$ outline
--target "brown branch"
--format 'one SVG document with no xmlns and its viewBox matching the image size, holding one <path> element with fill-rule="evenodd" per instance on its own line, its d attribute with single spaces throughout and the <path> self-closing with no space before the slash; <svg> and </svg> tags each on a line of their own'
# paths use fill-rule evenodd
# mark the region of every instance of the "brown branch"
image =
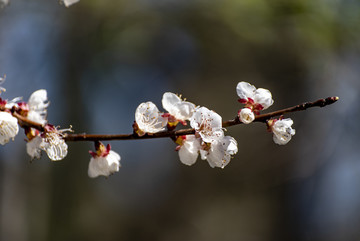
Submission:
<svg viewBox="0 0 360 241">
<path fill-rule="evenodd" d="M 165 131 L 152 134 L 148 133 L 142 136 L 138 136 L 137 134 L 132 134 L 104 135 L 98 134 L 100 135 L 92 134 L 66 134 L 64 138 L 66 142 L 67 141 L 82 141 L 113 140 L 127 140 L 148 139 L 159 138 L 170 137 L 174 137 L 184 135 L 194 134 L 195 130 L 190 128 L 188 129 L 184 129 L 176 131 Z"/>
<path fill-rule="evenodd" d="M 12 112 L 12 115 L 18 119 L 18 122 L 20 126 L 24 128 L 29 127 L 35 128 L 36 129 L 42 132 L 44 131 L 44 126 L 41 124 L 30 120 L 22 116 L 16 112 Z"/>
<path fill-rule="evenodd" d="M 256 116 L 254 121 L 257 122 L 265 122 L 271 118 L 283 115 L 287 113 L 306 110 L 306 109 L 314 107 L 324 107 L 331 104 L 335 103 L 340 98 L 336 96 L 337 97 L 329 97 L 325 99 L 320 99 L 316 101 L 312 102 L 307 102 L 291 107 L 272 112 L 264 114 L 258 115 Z M 242 124 L 242 123 L 237 116 L 234 120 L 231 120 L 223 122 L 223 127 L 229 127 L 235 125 Z"/>
<path fill-rule="evenodd" d="M 145 139 L 160 138 L 169 137 L 173 138 L 177 136 L 193 134 L 195 133 L 195 130 L 191 128 L 174 131 L 165 131 L 152 134 L 148 133 L 142 136 L 138 136 L 137 134 L 117 134 L 113 135 L 91 134 L 64 134 L 64 141 L 84 141 L 125 140 L 132 140 Z M 312 102 L 308 102 L 291 107 L 272 112 L 265 114 L 257 115 L 254 121 L 259 122 L 265 122 L 271 118 L 282 115 L 286 113 L 306 110 L 306 109 L 318 106 L 319 107 L 323 107 L 335 103 L 340 97 L 329 97 L 325 99 L 320 99 L 316 101 Z M 38 123 L 31 121 L 15 112 L 12 112 L 13 116 L 17 118 L 21 127 L 30 127 L 35 128 L 43 132 L 45 127 Z M 242 123 L 237 116 L 235 119 L 223 122 L 223 127 L 228 127 L 236 125 L 243 124 Z"/>
</svg>

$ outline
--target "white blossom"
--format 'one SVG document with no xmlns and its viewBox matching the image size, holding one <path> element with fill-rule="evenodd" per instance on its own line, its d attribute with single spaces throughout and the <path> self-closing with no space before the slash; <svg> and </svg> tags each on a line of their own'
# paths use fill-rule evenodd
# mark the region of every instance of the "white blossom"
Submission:
<svg viewBox="0 0 360 241">
<path fill-rule="evenodd" d="M 273 101 L 271 93 L 269 90 L 261 88 L 256 89 L 256 87 L 246 82 L 239 82 L 236 88 L 238 96 L 240 97 L 239 102 L 245 104 L 245 108 L 241 109 L 238 113 L 239 118 L 243 123 L 248 124 L 252 122 L 255 118 L 255 114 L 259 114 L 260 110 L 266 109 L 272 105 L 274 101 Z"/>
<path fill-rule="evenodd" d="M 121 158 L 119 154 L 111 150 L 110 150 L 108 154 L 105 156 L 98 156 L 92 157 L 89 163 L 88 172 L 89 177 L 94 178 L 100 175 L 107 176 L 119 171 L 120 163 Z"/>
<path fill-rule="evenodd" d="M 33 92 L 28 101 L 29 111 L 27 115 L 27 118 L 32 121 L 40 123 L 44 125 L 47 121 L 46 118 L 47 112 L 46 108 L 50 105 L 49 104 L 47 97 L 47 92 L 45 89 L 41 89 L 34 92 Z"/>
<path fill-rule="evenodd" d="M 7 144 L 11 138 L 13 139 L 18 133 L 19 130 L 18 123 L 17 119 L 7 112 L 0 112 L 0 144 L 3 145 Z"/>
<path fill-rule="evenodd" d="M 68 152 L 68 147 L 66 143 L 62 137 L 64 136 L 63 132 L 67 131 L 71 131 L 71 127 L 70 129 L 57 130 L 54 126 L 47 124 L 45 127 L 45 132 L 41 134 L 42 140 L 41 145 L 40 143 L 40 148 L 46 152 L 49 158 L 53 161 L 57 161 L 61 160 L 66 157 L 66 156 Z"/>
<path fill-rule="evenodd" d="M 41 147 L 43 140 L 43 138 L 39 135 L 37 136 L 36 136 L 27 142 L 26 147 L 27 152 L 31 159 L 39 159 L 41 156 Z"/>
<path fill-rule="evenodd" d="M 195 129 L 198 134 L 199 132 L 199 134 L 204 142 L 210 143 L 223 137 L 224 135 L 222 128 L 222 119 L 220 115 L 219 115 L 215 112 L 206 108 L 207 107 L 201 107 L 196 109 L 190 120 L 190 123 L 191 127 Z"/>
<path fill-rule="evenodd" d="M 241 109 L 241 110 L 238 115 L 242 123 L 243 122 L 244 124 L 248 124 L 252 122 L 255 118 L 255 116 L 252 110 L 248 108 L 245 108 Z"/>
<path fill-rule="evenodd" d="M 269 90 L 261 88 L 256 89 L 256 87 L 246 82 L 239 82 L 236 88 L 237 92 L 238 95 L 241 100 L 247 101 L 251 100 L 255 103 L 253 104 L 257 104 L 261 105 L 262 109 L 266 109 L 272 105 L 274 101 L 273 101 L 271 93 Z"/>
<path fill-rule="evenodd" d="M 195 135 L 187 135 L 183 141 L 183 142 L 178 152 L 179 153 L 179 157 L 181 162 L 186 165 L 192 165 L 196 162 L 199 152 L 199 151 L 201 148 L 200 138 L 196 138 Z"/>
<path fill-rule="evenodd" d="M 81 0 L 61 0 L 62 3 L 67 7 L 69 7 L 74 4 L 80 1 Z"/>
<path fill-rule="evenodd" d="M 254 99 L 255 91 L 256 91 L 256 87 L 247 82 L 241 81 L 243 82 L 239 82 L 236 88 L 237 92 L 238 95 L 240 99 L 246 99 L 250 98 Z"/>
<path fill-rule="evenodd" d="M 289 118 L 285 119 L 277 120 L 273 120 L 273 122 L 271 126 L 271 129 L 273 133 L 273 139 L 276 144 L 283 145 L 287 144 L 291 139 L 294 134 L 295 136 L 295 130 L 291 127 L 293 123 L 293 120 Z"/>
<path fill-rule="evenodd" d="M 67 145 L 61 136 L 57 133 L 53 132 L 48 132 L 50 133 L 45 133 L 45 139 L 44 137 L 42 144 L 41 142 L 40 148 L 44 150 L 52 161 L 57 161 L 61 160 L 66 157 L 66 156 L 68 152 L 68 147 Z"/>
<path fill-rule="evenodd" d="M 224 136 L 223 138 L 211 144 L 207 154 L 203 155 L 202 156 L 203 160 L 206 156 L 206 159 L 211 167 L 218 167 L 223 168 L 230 162 L 231 158 L 231 156 L 236 154 L 238 151 L 237 143 L 235 139 L 233 137 L 229 136 Z"/>
<path fill-rule="evenodd" d="M 210 143 L 201 142 L 201 138 L 196 138 L 195 135 L 187 135 L 180 147 L 179 152 L 179 157 L 181 162 L 187 165 L 192 165 L 196 162 L 199 152 L 202 160 L 207 160 L 211 167 L 218 167 L 223 168 L 230 162 L 232 155 L 234 155 L 238 152 L 237 141 L 232 137 L 228 136 L 224 136 L 220 139 Z"/>
<path fill-rule="evenodd" d="M 140 130 L 146 133 L 155 133 L 164 130 L 167 123 L 167 118 L 163 117 L 161 112 L 159 112 L 159 111 L 155 104 L 151 102 L 147 102 L 145 103 L 141 103 L 137 108 L 135 114 L 135 120 Z"/>
<path fill-rule="evenodd" d="M 270 91 L 266 89 L 260 88 L 258 88 L 255 92 L 254 101 L 256 104 L 260 104 L 263 108 L 264 109 L 266 109 L 270 107 L 274 102 L 273 98 L 272 100 L 272 95 Z"/>
<path fill-rule="evenodd" d="M 162 101 L 163 108 L 168 111 L 170 115 L 174 116 L 177 120 L 183 121 L 190 120 L 195 110 L 195 106 L 193 103 L 181 100 L 181 98 L 174 94 L 170 92 L 166 92 L 163 96 Z"/>
</svg>

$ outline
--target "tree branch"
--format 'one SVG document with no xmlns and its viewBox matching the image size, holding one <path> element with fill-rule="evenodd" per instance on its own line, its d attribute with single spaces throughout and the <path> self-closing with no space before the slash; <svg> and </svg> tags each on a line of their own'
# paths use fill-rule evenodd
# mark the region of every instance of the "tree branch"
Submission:
<svg viewBox="0 0 360 241">
<path fill-rule="evenodd" d="M 148 133 L 142 136 L 138 136 L 136 133 L 128 134 L 114 134 L 110 135 L 94 134 L 64 134 L 63 139 L 68 142 L 71 141 L 84 141 L 127 140 L 149 139 L 169 137 L 173 138 L 177 136 L 193 134 L 195 133 L 195 130 L 191 128 L 187 129 L 183 129 L 175 131 L 165 131 L 152 134 Z M 254 122 L 262 122 L 266 123 L 266 121 L 273 117 L 280 116 L 287 113 L 301 111 L 314 107 L 324 107 L 331 104 L 335 103 L 340 97 L 329 97 L 325 99 L 320 99 L 316 101 L 312 102 L 308 102 L 291 107 L 268 113 L 259 115 L 256 116 Z M 31 121 L 24 117 L 13 111 L 13 116 L 17 118 L 21 127 L 30 127 L 38 129 L 40 131 L 44 131 L 44 126 L 38 123 Z M 237 116 L 235 119 L 223 122 L 223 127 L 230 127 L 236 125 L 242 124 L 242 123 Z"/>
</svg>

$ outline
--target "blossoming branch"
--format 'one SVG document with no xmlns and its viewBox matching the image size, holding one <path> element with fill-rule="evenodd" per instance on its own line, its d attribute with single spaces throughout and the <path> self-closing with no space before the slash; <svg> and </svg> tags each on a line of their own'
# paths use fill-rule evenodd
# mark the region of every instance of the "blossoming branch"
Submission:
<svg viewBox="0 0 360 241">
<path fill-rule="evenodd" d="M 93 141 L 95 145 L 95 151 L 89 151 L 91 157 L 88 170 L 89 177 L 108 176 L 119 170 L 121 156 L 112 150 L 109 143 L 106 147 L 101 141 L 160 138 L 167 137 L 172 139 L 177 145 L 176 150 L 182 163 L 189 166 L 194 164 L 200 155 L 201 159 L 207 160 L 210 166 L 224 168 L 238 151 L 237 141 L 233 137 L 224 135 L 224 128 L 240 124 L 249 124 L 255 121 L 266 123 L 267 130 L 273 134 L 273 139 L 276 144 L 283 145 L 287 144 L 295 134 L 295 130 L 292 128 L 293 120 L 289 118 L 284 119 L 283 115 L 290 112 L 301 111 L 315 106 L 324 107 L 337 101 L 339 97 L 332 97 L 302 104 L 262 115 L 260 112 L 270 107 L 274 102 L 270 90 L 256 87 L 246 82 L 239 82 L 235 90 L 239 97 L 238 101 L 244 106 L 237 112 L 236 118 L 223 122 L 222 117 L 214 111 L 202 106 L 197 106 L 190 102 L 183 100 L 178 96 L 169 92 L 164 93 L 162 100 L 162 106 L 168 112 L 161 112 L 153 102 L 149 101 L 140 104 L 135 112 L 135 120 L 133 124 L 133 133 L 129 134 L 102 135 L 84 134 L 69 134 L 71 129 L 59 129 L 46 120 L 48 104 L 47 91 L 42 89 L 34 92 L 26 103 L 19 97 L 9 101 L 0 98 L 0 144 L 4 145 L 18 134 L 19 126 L 24 129 L 27 140 L 26 146 L 27 152 L 32 159 L 37 159 L 41 157 L 41 152 L 44 151 L 52 161 L 59 161 L 66 157 L 68 150 L 67 141 Z M 190 128 L 175 130 L 179 124 L 183 126 L 190 124 Z M 1 86 L 0 91 L 6 91 Z M 4 79 L 0 78 L 0 85 Z"/>
</svg>

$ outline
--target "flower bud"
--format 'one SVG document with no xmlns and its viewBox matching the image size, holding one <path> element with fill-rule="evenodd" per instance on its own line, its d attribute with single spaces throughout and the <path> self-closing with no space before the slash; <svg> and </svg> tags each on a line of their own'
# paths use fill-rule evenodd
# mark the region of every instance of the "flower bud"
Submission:
<svg viewBox="0 0 360 241">
<path fill-rule="evenodd" d="M 243 108 L 238 114 L 239 117 L 242 123 L 243 122 L 244 124 L 248 124 L 252 122 L 253 120 L 254 122 L 255 116 L 252 110 L 248 108 Z"/>
</svg>

